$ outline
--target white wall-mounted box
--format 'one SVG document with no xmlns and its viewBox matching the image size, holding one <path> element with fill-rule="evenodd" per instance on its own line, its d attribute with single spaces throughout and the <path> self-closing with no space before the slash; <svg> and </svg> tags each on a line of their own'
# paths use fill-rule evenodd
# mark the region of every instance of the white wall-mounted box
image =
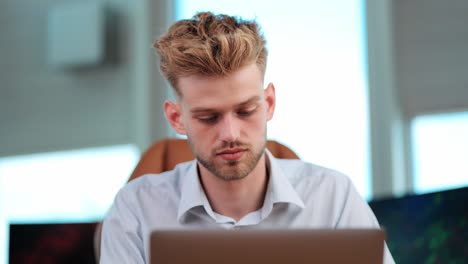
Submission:
<svg viewBox="0 0 468 264">
<path fill-rule="evenodd" d="M 104 62 L 105 53 L 105 16 L 104 7 L 102 2 L 80 2 L 76 3 L 67 3 L 58 5 L 51 8 L 48 14 L 48 63 L 55 67 L 71 67 L 94 66 Z"/>
</svg>

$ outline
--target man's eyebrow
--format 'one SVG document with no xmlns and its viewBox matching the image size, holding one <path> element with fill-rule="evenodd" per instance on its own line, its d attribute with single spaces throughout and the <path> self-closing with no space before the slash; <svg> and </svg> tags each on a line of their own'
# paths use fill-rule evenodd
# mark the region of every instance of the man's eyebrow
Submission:
<svg viewBox="0 0 468 264">
<path fill-rule="evenodd" d="M 261 97 L 257 95 L 255 96 L 254 96 L 245 101 L 238 104 L 235 106 L 239 107 L 243 106 L 248 105 L 261 100 Z"/>
<path fill-rule="evenodd" d="M 236 105 L 235 107 L 242 107 L 253 103 L 261 100 L 261 97 L 257 95 L 256 95 Z M 197 108 L 192 109 L 190 112 L 193 114 L 206 113 L 213 112 L 217 112 L 217 110 L 212 108 L 197 107 Z"/>
</svg>

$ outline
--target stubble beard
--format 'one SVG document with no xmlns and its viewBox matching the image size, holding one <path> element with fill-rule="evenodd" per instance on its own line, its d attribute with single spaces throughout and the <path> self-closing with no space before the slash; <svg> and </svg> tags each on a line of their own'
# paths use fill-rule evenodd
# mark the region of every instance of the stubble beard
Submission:
<svg viewBox="0 0 468 264">
<path fill-rule="evenodd" d="M 265 151 L 266 143 L 266 139 L 256 148 L 251 145 L 236 142 L 228 143 L 212 151 L 211 156 L 213 158 L 208 158 L 195 151 L 193 144 L 189 141 L 190 144 L 198 162 L 210 172 L 218 178 L 226 181 L 239 180 L 246 177 L 254 170 Z M 227 161 L 220 160 L 217 158 L 215 153 L 220 149 L 229 147 L 238 147 L 245 148 L 246 151 L 241 160 Z"/>
</svg>

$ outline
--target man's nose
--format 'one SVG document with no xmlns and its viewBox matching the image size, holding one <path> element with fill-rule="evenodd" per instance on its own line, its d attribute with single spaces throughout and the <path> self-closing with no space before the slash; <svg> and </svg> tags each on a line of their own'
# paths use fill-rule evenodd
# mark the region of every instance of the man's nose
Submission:
<svg viewBox="0 0 468 264">
<path fill-rule="evenodd" d="M 240 122 L 237 118 L 232 115 L 225 115 L 222 120 L 220 124 L 220 138 L 222 141 L 229 142 L 234 142 L 239 139 L 240 133 Z"/>
</svg>

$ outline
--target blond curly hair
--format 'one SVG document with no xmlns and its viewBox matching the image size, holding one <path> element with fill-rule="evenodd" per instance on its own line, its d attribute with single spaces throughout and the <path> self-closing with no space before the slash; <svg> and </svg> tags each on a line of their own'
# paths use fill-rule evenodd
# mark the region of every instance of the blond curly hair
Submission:
<svg viewBox="0 0 468 264">
<path fill-rule="evenodd" d="M 178 78 L 194 75 L 215 76 L 225 76 L 249 64 L 256 63 L 263 74 L 265 73 L 267 56 L 266 43 L 265 39 L 260 31 L 260 26 L 254 21 L 247 21 L 223 14 L 217 15 L 210 12 L 202 12 L 197 14 L 191 19 L 180 20 L 173 24 L 153 45 L 160 57 L 160 70 L 180 97 L 181 94 L 177 86 Z"/>
</svg>

